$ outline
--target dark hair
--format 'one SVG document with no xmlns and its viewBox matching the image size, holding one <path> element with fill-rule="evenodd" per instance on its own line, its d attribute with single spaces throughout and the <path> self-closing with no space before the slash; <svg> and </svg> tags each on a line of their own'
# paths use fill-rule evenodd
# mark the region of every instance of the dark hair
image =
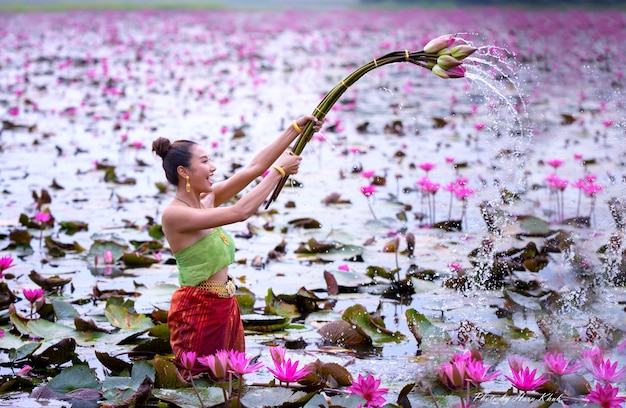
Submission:
<svg viewBox="0 0 626 408">
<path fill-rule="evenodd" d="M 167 138 L 159 137 L 152 142 L 152 150 L 163 159 L 163 167 L 167 180 L 176 187 L 179 180 L 177 170 L 178 166 L 189 167 L 192 155 L 191 152 L 191 148 L 198 143 L 187 140 L 179 140 L 172 143 Z"/>
</svg>

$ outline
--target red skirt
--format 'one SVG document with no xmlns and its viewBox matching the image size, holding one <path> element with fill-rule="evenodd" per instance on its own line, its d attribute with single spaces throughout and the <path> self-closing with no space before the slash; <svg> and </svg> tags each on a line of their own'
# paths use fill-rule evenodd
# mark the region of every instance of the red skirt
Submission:
<svg viewBox="0 0 626 408">
<path fill-rule="evenodd" d="M 170 341 L 176 364 L 180 367 L 180 358 L 183 353 L 195 350 L 197 357 L 212 355 L 221 349 L 230 350 L 245 351 L 245 345 L 244 330 L 236 297 L 226 298 L 221 298 L 209 291 L 195 287 L 183 286 L 175 291 L 172 298 L 168 318 L 168 325 L 170 333 Z M 196 364 L 195 372 L 209 370 L 204 365 Z"/>
</svg>

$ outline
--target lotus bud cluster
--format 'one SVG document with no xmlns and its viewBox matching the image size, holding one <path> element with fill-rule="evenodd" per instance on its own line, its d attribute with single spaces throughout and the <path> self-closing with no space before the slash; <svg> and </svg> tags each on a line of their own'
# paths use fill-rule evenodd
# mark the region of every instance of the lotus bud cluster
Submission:
<svg viewBox="0 0 626 408">
<path fill-rule="evenodd" d="M 464 59 L 474 53 L 477 49 L 465 43 L 454 45 L 457 41 L 463 41 L 451 34 L 447 34 L 438 37 L 428 42 L 424 48 L 424 52 L 428 54 L 435 54 L 437 57 L 436 62 L 431 69 L 434 74 L 444 79 L 453 78 L 459 78 L 464 77 L 466 71 L 462 64 Z"/>
<path fill-rule="evenodd" d="M 374 59 L 355 70 L 328 92 L 312 113 L 318 120 L 323 121 L 325 116 L 348 88 L 369 71 L 391 63 L 407 62 L 432 71 L 436 75 L 442 78 L 461 78 L 465 76 L 466 71 L 462 64 L 464 59 L 476 51 L 476 48 L 469 45 L 461 38 L 447 33 L 428 42 L 422 51 L 411 52 L 407 50 L 395 51 Z M 303 129 L 303 131 L 295 142 L 292 152 L 299 155 L 313 135 L 313 122 L 309 122 Z M 265 208 L 275 201 L 287 180 L 288 176 L 284 176 L 277 185 Z"/>
</svg>

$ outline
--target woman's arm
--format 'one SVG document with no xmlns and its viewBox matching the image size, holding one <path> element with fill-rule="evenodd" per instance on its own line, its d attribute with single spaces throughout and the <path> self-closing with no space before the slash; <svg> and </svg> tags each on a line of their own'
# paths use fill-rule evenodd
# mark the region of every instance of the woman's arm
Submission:
<svg viewBox="0 0 626 408">
<path fill-rule="evenodd" d="M 292 124 L 277 138 L 274 141 L 258 152 L 248 165 L 226 180 L 213 184 L 214 202 L 214 206 L 217 207 L 236 195 L 255 179 L 262 175 L 280 156 L 295 139 L 299 133 Z M 317 122 L 317 119 L 311 115 L 305 115 L 294 121 L 301 130 L 311 120 Z M 315 127 L 319 131 L 319 125 Z M 263 202 L 261 201 L 255 208 Z"/>
<path fill-rule="evenodd" d="M 225 207 L 198 209 L 182 206 L 169 206 L 163 216 L 163 224 L 164 228 L 170 236 L 222 226 L 246 220 L 254 214 L 272 191 L 283 175 L 276 169 L 272 168 L 260 183 L 233 205 Z M 277 165 L 281 167 L 285 173 L 289 175 L 297 173 L 301 159 L 301 157 L 284 153 L 280 158 Z"/>
</svg>

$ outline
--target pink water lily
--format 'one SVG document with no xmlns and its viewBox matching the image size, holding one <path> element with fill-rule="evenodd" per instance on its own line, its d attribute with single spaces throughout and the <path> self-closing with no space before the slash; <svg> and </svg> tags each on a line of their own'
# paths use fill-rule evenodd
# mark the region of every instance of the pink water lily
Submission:
<svg viewBox="0 0 626 408">
<path fill-rule="evenodd" d="M 358 395 L 367 400 L 366 407 L 378 407 L 383 405 L 387 400 L 382 396 L 388 392 L 388 388 L 380 388 L 381 380 L 374 378 L 370 373 L 366 378 L 359 374 L 357 380 L 352 382 L 352 384 L 345 389 L 354 395 Z"/>
<path fill-rule="evenodd" d="M 617 394 L 620 390 L 616 387 L 614 387 L 609 383 L 602 385 L 598 383 L 595 387 L 595 389 L 590 390 L 589 394 L 585 396 L 585 399 L 590 402 L 598 405 L 603 408 L 622 408 L 622 402 L 626 401 L 626 397 L 620 396 L 618 398 Z"/>
<path fill-rule="evenodd" d="M 268 370 L 281 382 L 285 382 L 287 385 L 291 382 L 296 382 L 307 376 L 310 372 L 308 368 L 304 367 L 298 370 L 299 361 L 295 361 L 295 362 L 290 359 L 284 359 L 281 364 L 274 361 L 275 367 L 273 368 L 268 367 Z"/>
<path fill-rule="evenodd" d="M 496 370 L 489 373 L 490 365 L 484 365 L 483 360 L 471 359 L 467 364 L 466 368 L 467 376 L 470 380 L 476 383 L 480 383 L 490 381 L 496 378 L 501 375 L 500 371 Z"/>
<path fill-rule="evenodd" d="M 45 212 L 38 212 L 34 217 L 34 219 L 42 224 L 46 223 L 51 219 L 51 215 L 49 213 Z"/>
<path fill-rule="evenodd" d="M 263 363 L 259 362 L 251 365 L 250 364 L 253 358 L 247 358 L 245 352 L 235 351 L 237 350 L 231 350 L 229 353 L 228 363 L 229 371 L 241 376 L 248 373 L 254 372 L 263 367 Z"/>
<path fill-rule="evenodd" d="M 23 294 L 28 301 L 32 304 L 35 303 L 40 300 L 43 299 L 44 293 L 44 289 L 40 288 L 34 289 L 29 289 L 25 288 L 24 290 L 23 288 Z"/>
<path fill-rule="evenodd" d="M 463 359 L 453 360 L 454 361 L 444 363 L 439 370 L 439 378 L 444 385 L 453 390 L 465 388 L 466 384 L 466 378 L 467 380 L 466 372 L 467 360 Z"/>
<path fill-rule="evenodd" d="M 1 257 L 0 258 L 0 278 L 4 277 L 3 276 L 3 272 L 8 269 L 16 265 L 14 264 L 13 263 L 13 258 L 10 256 L 3 256 Z"/>
<path fill-rule="evenodd" d="M 563 375 L 572 373 L 577 371 L 581 367 L 580 363 L 575 361 L 572 359 L 566 359 L 561 353 L 551 352 L 547 352 L 544 358 L 544 361 L 547 367 L 548 371 L 558 375 Z"/>
<path fill-rule="evenodd" d="M 548 381 L 548 379 L 543 375 L 536 377 L 537 369 L 531 371 L 529 367 L 524 367 L 524 359 L 510 355 L 509 359 L 509 363 L 512 373 L 512 377 L 505 375 L 505 376 L 516 388 L 522 391 L 530 391 L 535 390 Z"/>
<path fill-rule="evenodd" d="M 608 358 L 599 363 L 593 363 L 590 371 L 593 376 L 600 381 L 607 382 L 616 382 L 626 375 L 626 368 L 622 368 L 617 371 L 618 362 L 613 363 Z"/>
<path fill-rule="evenodd" d="M 225 379 L 227 375 L 229 355 L 228 351 L 224 350 L 219 350 L 213 355 L 198 357 L 198 362 L 203 365 L 209 368 L 211 372 L 216 379 L 221 380 Z"/>
<path fill-rule="evenodd" d="M 373 185 L 363 186 L 360 189 L 362 194 L 368 197 L 372 196 L 376 191 L 376 186 L 372 184 Z"/>
<path fill-rule="evenodd" d="M 180 361 L 182 366 L 186 369 L 190 371 L 192 371 L 194 368 L 196 364 L 197 358 L 197 353 L 193 351 L 189 351 L 181 354 Z"/>
</svg>

